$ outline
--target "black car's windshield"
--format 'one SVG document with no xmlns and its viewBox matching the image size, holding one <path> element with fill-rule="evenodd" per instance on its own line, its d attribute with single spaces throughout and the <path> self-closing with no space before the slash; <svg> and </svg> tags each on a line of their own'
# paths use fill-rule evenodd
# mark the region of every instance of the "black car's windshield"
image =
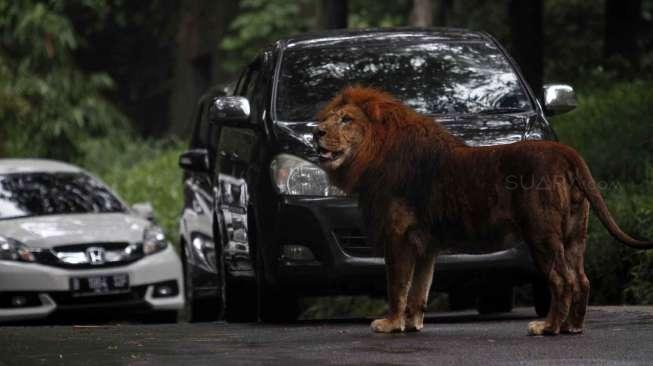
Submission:
<svg viewBox="0 0 653 366">
<path fill-rule="evenodd" d="M 102 184 L 86 174 L 78 173 L 13 173 L 0 176 L 0 220 L 5 219 L 32 216 L 81 213 L 98 213 L 121 212 L 126 210 L 125 206 Z"/>
<path fill-rule="evenodd" d="M 493 43 L 476 41 L 452 42 L 410 45 L 390 48 L 378 47 L 358 47 L 289 49 L 284 54 L 278 84 L 276 107 L 276 119 L 283 121 L 311 121 L 322 106 L 346 85 L 357 84 L 382 88 L 422 113 L 432 115 L 478 113 L 498 113 L 530 110 L 532 106 L 512 67 L 498 48 Z"/>
</svg>

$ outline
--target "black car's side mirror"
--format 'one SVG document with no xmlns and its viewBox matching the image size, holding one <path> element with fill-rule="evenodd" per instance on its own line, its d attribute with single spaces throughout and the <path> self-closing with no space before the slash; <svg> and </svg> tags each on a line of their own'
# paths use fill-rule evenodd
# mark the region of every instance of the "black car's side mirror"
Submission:
<svg viewBox="0 0 653 366">
<path fill-rule="evenodd" d="M 213 123 L 225 123 L 239 124 L 248 122 L 250 118 L 250 105 L 247 98 L 236 96 L 229 96 L 225 97 L 218 97 L 214 99 L 212 104 L 209 109 L 209 120 Z"/>
<path fill-rule="evenodd" d="M 576 98 L 574 90 L 571 86 L 563 84 L 547 84 L 543 86 L 544 104 L 545 113 L 550 116 L 568 112 L 576 108 L 577 104 Z"/>
<path fill-rule="evenodd" d="M 179 158 L 179 165 L 182 169 L 190 171 L 201 172 L 209 172 L 210 169 L 209 164 L 209 155 L 207 149 L 191 149 L 181 154 Z"/>
</svg>

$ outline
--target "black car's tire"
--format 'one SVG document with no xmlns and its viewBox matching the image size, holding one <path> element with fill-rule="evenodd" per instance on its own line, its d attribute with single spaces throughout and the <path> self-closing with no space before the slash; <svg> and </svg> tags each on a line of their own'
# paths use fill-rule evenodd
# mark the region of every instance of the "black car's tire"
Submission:
<svg viewBox="0 0 653 366">
<path fill-rule="evenodd" d="M 179 313 L 175 310 L 169 310 L 165 311 L 154 311 L 150 313 L 145 315 L 144 322 L 148 324 L 172 324 L 177 323 Z"/>
<path fill-rule="evenodd" d="M 229 322 L 255 322 L 257 319 L 257 293 L 255 281 L 251 279 L 245 280 L 236 280 L 227 275 L 226 288 L 225 293 L 226 297 L 225 320 Z"/>
<path fill-rule="evenodd" d="M 186 314 L 186 320 L 189 322 L 210 322 L 218 320 L 219 314 L 219 310 L 218 310 L 220 306 L 218 298 L 208 298 L 206 299 L 195 299 L 188 303 L 185 310 Z"/>
<path fill-rule="evenodd" d="M 193 276 L 192 267 L 187 261 L 189 247 L 182 242 L 183 252 L 184 283 L 185 295 L 185 302 L 184 317 L 187 322 L 206 322 L 215 321 L 219 318 L 221 306 L 221 302 L 217 292 L 215 297 L 204 298 L 200 299 L 195 296 L 195 292 L 194 285 L 192 280 Z"/>
<path fill-rule="evenodd" d="M 266 284 L 262 286 L 258 289 L 259 298 L 258 305 L 258 316 L 260 321 L 271 323 L 283 323 L 296 321 L 301 313 L 299 304 L 299 300 L 296 294 L 274 288 Z"/>
<path fill-rule="evenodd" d="M 257 251 L 256 272 L 256 312 L 258 320 L 262 322 L 273 323 L 283 323 L 296 321 L 301 313 L 298 295 L 289 291 L 284 291 L 268 283 L 265 278 L 263 266 L 263 261 L 261 253 Z"/>
<path fill-rule="evenodd" d="M 467 289 L 463 290 L 463 289 L 458 288 L 449 291 L 448 296 L 448 307 L 449 311 L 459 311 L 467 309 L 474 308 L 476 304 L 476 298 L 475 294 Z"/>
<path fill-rule="evenodd" d="M 545 281 L 539 280 L 533 283 L 533 301 L 535 310 L 538 317 L 545 317 L 548 313 L 550 307 L 551 297 L 550 291 L 548 286 Z"/>
<path fill-rule="evenodd" d="M 504 286 L 500 287 L 496 287 L 483 292 L 479 297 L 478 301 L 477 310 L 480 314 L 487 314 L 511 312 L 514 306 L 514 290 L 512 286 Z"/>
<path fill-rule="evenodd" d="M 301 313 L 298 294 L 290 291 L 285 291 L 276 286 L 271 285 L 265 278 L 265 262 L 263 258 L 262 247 L 262 243 L 258 241 L 258 237 L 259 228 L 253 216 L 249 214 L 248 221 L 250 245 L 255 272 L 255 281 L 253 285 L 255 290 L 255 309 L 256 319 L 261 322 L 274 323 L 284 323 L 296 321 Z"/>
</svg>

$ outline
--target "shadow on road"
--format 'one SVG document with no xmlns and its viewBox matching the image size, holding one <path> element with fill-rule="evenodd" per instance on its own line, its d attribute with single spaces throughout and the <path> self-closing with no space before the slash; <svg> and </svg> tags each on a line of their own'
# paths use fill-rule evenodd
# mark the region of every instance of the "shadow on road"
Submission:
<svg viewBox="0 0 653 366">
<path fill-rule="evenodd" d="M 538 318 L 531 308 L 518 308 L 512 312 L 495 314 L 481 315 L 476 312 L 471 310 L 465 311 L 434 313 L 428 313 L 425 319 L 425 323 L 433 324 L 444 323 L 473 323 L 505 320 L 506 321 L 519 320 L 519 321 Z M 359 317 L 353 318 L 348 318 L 321 319 L 307 319 L 298 321 L 292 324 L 305 325 L 328 324 L 350 324 L 367 323 L 371 322 L 374 318 L 363 318 Z"/>
<path fill-rule="evenodd" d="M 47 326 L 62 325 L 66 326 L 83 325 L 106 325 L 129 324 L 154 324 L 166 322 L 159 322 L 148 314 L 136 313 L 87 311 L 71 313 L 56 314 L 44 319 L 4 323 L 3 326 Z M 487 315 L 481 315 L 473 310 L 452 312 L 428 313 L 425 319 L 426 324 L 454 324 L 499 321 L 519 321 L 537 318 L 531 308 L 517 308 L 513 312 Z M 304 319 L 289 323 L 277 324 L 287 326 L 301 326 L 351 324 L 368 324 L 375 318 L 371 317 L 344 317 L 336 318 Z"/>
</svg>

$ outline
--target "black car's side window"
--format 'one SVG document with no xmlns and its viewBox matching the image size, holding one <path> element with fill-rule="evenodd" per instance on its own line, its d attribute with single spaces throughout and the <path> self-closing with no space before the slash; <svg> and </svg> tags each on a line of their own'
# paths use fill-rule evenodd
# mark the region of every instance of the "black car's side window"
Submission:
<svg viewBox="0 0 653 366">
<path fill-rule="evenodd" d="M 255 91 L 256 83 L 258 79 L 259 73 L 260 68 L 257 66 L 253 66 L 250 70 L 249 76 L 247 82 L 246 87 L 244 91 L 244 96 L 248 98 L 250 102 L 254 99 L 253 98 Z"/>
<path fill-rule="evenodd" d="M 209 131 L 210 133 L 210 128 L 206 114 L 208 110 L 208 103 L 204 102 L 199 106 L 195 116 L 195 127 L 192 138 L 191 147 L 194 149 L 208 148 L 208 145 L 210 140 Z"/>
<path fill-rule="evenodd" d="M 251 64 L 247 68 L 242 75 L 237 87 L 236 95 L 246 97 L 250 103 L 251 113 L 252 116 L 256 116 L 258 109 L 255 99 L 257 92 L 256 88 L 259 83 L 261 67 L 263 63 L 261 58 L 258 58 Z"/>
</svg>

